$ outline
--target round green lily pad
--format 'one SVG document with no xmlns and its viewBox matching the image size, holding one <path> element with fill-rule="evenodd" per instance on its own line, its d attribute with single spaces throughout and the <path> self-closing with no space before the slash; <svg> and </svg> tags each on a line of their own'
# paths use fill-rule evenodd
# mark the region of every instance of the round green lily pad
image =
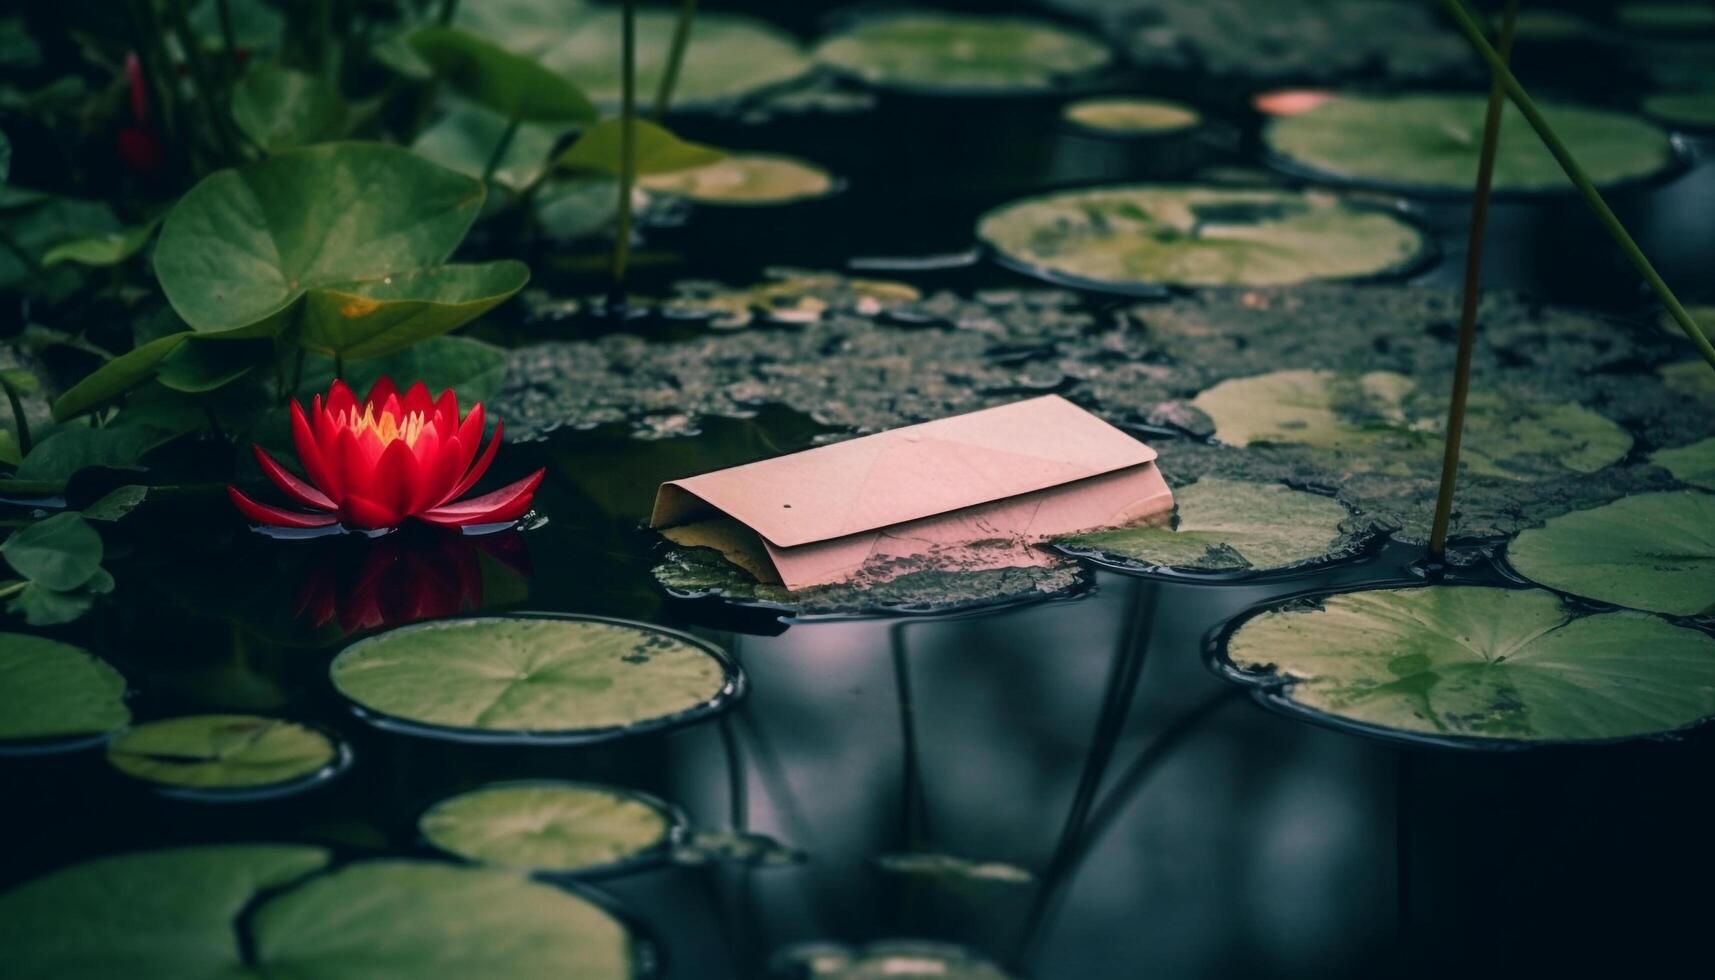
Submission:
<svg viewBox="0 0 1715 980">
<path fill-rule="evenodd" d="M 1650 96 L 1643 101 L 1642 107 L 1646 114 L 1667 124 L 1696 128 L 1715 127 L 1715 92 L 1664 93 Z"/>
<path fill-rule="evenodd" d="M 1089 287 L 1124 292 L 1158 291 L 1164 286 L 1264 286 L 1373 276 L 1402 269 L 1416 261 L 1427 248 L 1423 234 L 1404 220 L 1378 209 L 1354 207 L 1331 195 L 1281 190 L 1139 185 L 1071 190 L 1007 204 L 981 217 L 976 234 L 1007 264 L 1036 275 Z"/>
<path fill-rule="evenodd" d="M 614 870 L 669 848 L 681 821 L 665 804 L 649 796 L 613 787 L 569 782 L 522 782 L 487 786 L 438 802 L 423 815 L 418 825 L 425 838 L 437 848 L 468 860 L 506 867 L 549 872 L 593 874 Z"/>
<path fill-rule="evenodd" d="M 1294 604 L 1245 619 L 1224 641 L 1226 661 L 1266 685 L 1274 702 L 1381 734 L 1467 745 L 1499 741 L 1533 743 L 1603 741 L 1660 734 L 1687 728 L 1715 714 L 1715 637 L 1638 612 L 1579 615 L 1549 591 L 1459 586 L 1436 586 L 1332 595 L 1313 605 Z"/>
<path fill-rule="evenodd" d="M 1715 438 L 1709 438 L 1687 446 L 1659 450 L 1651 455 L 1650 461 L 1666 469 L 1677 479 L 1685 483 L 1715 491 Z"/>
<path fill-rule="evenodd" d="M 1487 102 L 1483 95 L 1429 94 L 1383 95 L 1344 94 L 1303 113 L 1273 120 L 1264 131 L 1264 142 L 1278 166 L 1316 178 L 1424 192 L 1469 195 L 1474 184 Z M 1606 110 L 1552 104 L 1543 108 L 1544 115 L 1598 186 L 1651 177 L 1671 167 L 1678 159 L 1667 134 L 1646 120 Z M 1503 113 L 1492 186 L 1495 192 L 1572 192 L 1570 181 L 1523 116 L 1509 103 Z"/>
<path fill-rule="evenodd" d="M 1361 375 L 1309 370 L 1289 370 L 1224 381 L 1200 393 L 1191 402 L 1214 422 L 1216 439 L 1230 445 L 1299 445 L 1333 456 L 1343 468 L 1356 472 L 1407 475 L 1440 467 L 1446 394 L 1420 390 L 1411 379 L 1393 372 L 1369 372 Z M 1630 435 L 1610 420 L 1577 404 L 1533 401 L 1492 392 L 1476 392 L 1469 397 L 1461 458 L 1463 473 L 1516 480 L 1545 479 L 1574 473 L 1592 473 L 1624 457 L 1633 443 Z"/>
<path fill-rule="evenodd" d="M 1193 109 L 1180 103 L 1166 100 L 1131 97 L 1105 97 L 1088 99 L 1068 103 L 1062 110 L 1062 117 L 1070 123 L 1108 135 L 1122 136 L 1157 135 L 1187 130 L 1200 124 L 1201 116 Z"/>
<path fill-rule="evenodd" d="M 433 622 L 398 628 L 357 642 L 338 655 L 329 667 L 333 686 L 380 726 L 478 741 L 583 742 L 652 730 L 700 718 L 727 705 L 741 690 L 742 674 L 715 648 L 691 637 L 644 624 L 587 617 L 490 617 Z"/>
<path fill-rule="evenodd" d="M 763 21 L 724 13 L 698 11 L 673 93 L 672 106 L 678 109 L 710 107 L 733 101 L 802 76 L 811 63 L 795 39 Z M 621 35 L 621 15 L 618 10 L 582 10 L 570 32 L 549 41 L 539 53 L 543 65 L 572 79 L 596 103 L 616 106 L 622 97 L 617 40 Z M 641 99 L 653 99 L 665 68 L 678 16 L 675 11 L 640 11 L 636 18 L 636 86 Z"/>
<path fill-rule="evenodd" d="M 704 204 L 750 206 L 782 205 L 825 196 L 835 191 L 839 185 L 829 172 L 815 164 L 792 157 L 772 154 L 734 154 L 714 163 L 689 169 L 640 177 L 639 185 L 651 191 L 680 196 Z"/>
<path fill-rule="evenodd" d="M 1327 558 L 1350 550 L 1356 542 L 1339 528 L 1351 516 L 1344 506 L 1330 497 L 1289 488 L 1279 483 L 1265 484 L 1207 477 L 1175 491 L 1176 510 L 1173 527 L 1141 526 L 1081 534 L 1059 540 L 1058 546 L 1078 552 L 1092 552 L 1136 566 L 1210 572 L 1276 570 Z"/>
<path fill-rule="evenodd" d="M 27 740 L 52 740 L 56 743 L 81 736 L 99 736 L 121 729 L 130 722 L 131 714 L 124 700 L 126 681 L 113 667 L 79 647 L 32 635 L 0 632 L 0 751 L 17 747 L 7 744 Z"/>
<path fill-rule="evenodd" d="M 182 848 L 105 857 L 48 874 L 0 895 L 0 948 L 6 949 L 8 980 L 65 980 L 70 977 L 124 977 L 128 980 L 229 980 L 240 977 L 290 977 L 296 980 L 404 980 L 448 976 L 557 977 L 566 980 L 626 980 L 636 974 L 633 941 L 613 915 L 577 895 L 508 872 L 405 860 L 361 862 L 326 873 L 329 856 L 322 848 L 291 845 L 225 845 Z"/>
<path fill-rule="evenodd" d="M 1105 44 L 1080 32 L 1037 19 L 956 14 L 919 9 L 866 18 L 821 40 L 814 50 L 815 60 L 875 85 L 946 94 L 981 94 L 1045 90 L 1109 64 L 1111 53 Z"/>
<path fill-rule="evenodd" d="M 1524 531 L 1507 549 L 1507 560 L 1520 574 L 1534 582 L 1589 599 L 1637 609 L 1682 616 L 1715 615 L 1715 496 L 1698 490 L 1635 494 L 1599 507 L 1573 512 L 1547 521 L 1543 527 Z"/>
<path fill-rule="evenodd" d="M 107 761 L 124 774 L 165 787 L 209 791 L 238 791 L 280 787 L 331 772 L 340 759 L 340 747 L 326 734 L 301 724 L 259 716 L 212 714 L 174 718 L 137 725 L 115 736 L 107 746 Z"/>
</svg>

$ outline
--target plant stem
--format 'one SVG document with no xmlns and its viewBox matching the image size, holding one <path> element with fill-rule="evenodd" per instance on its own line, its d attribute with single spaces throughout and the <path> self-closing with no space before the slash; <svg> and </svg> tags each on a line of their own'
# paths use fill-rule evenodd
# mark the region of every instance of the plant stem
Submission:
<svg viewBox="0 0 1715 980">
<path fill-rule="evenodd" d="M 618 191 L 619 196 L 615 245 L 612 267 L 612 289 L 611 304 L 623 304 L 625 275 L 628 262 L 632 224 L 632 189 L 635 177 L 635 36 L 636 0 L 624 0 L 622 23 L 621 164 Z"/>
<path fill-rule="evenodd" d="M 1598 219 L 1706 361 L 1715 369 L 1715 348 L 1659 275 L 1607 204 L 1588 176 L 1556 134 L 1501 57 L 1487 41 L 1481 28 L 1461 0 L 1441 0 L 1443 7 L 1503 84 L 1507 93 L 1557 161 Z"/>
<path fill-rule="evenodd" d="M 668 111 L 673 91 L 676 86 L 697 8 L 697 0 L 682 0 L 665 68 L 657 90 L 652 115 L 657 122 L 663 119 Z"/>
<path fill-rule="evenodd" d="M 238 74 L 238 45 L 230 8 L 229 0 L 216 0 L 217 14 L 225 48 L 225 63 L 222 70 L 229 80 Z"/>
<path fill-rule="evenodd" d="M 0 587 L 0 598 L 8 597 L 24 590 L 31 583 L 27 580 L 18 580 L 6 584 Z"/>
<path fill-rule="evenodd" d="M 27 456 L 33 447 L 33 442 L 26 415 L 17 389 L 0 374 L 0 388 L 3 388 L 8 401 L 16 429 L 19 450 L 22 455 Z"/>
<path fill-rule="evenodd" d="M 218 99 L 216 86 L 202 52 L 200 42 L 188 19 L 183 0 L 170 0 L 167 6 L 172 27 L 184 52 L 194 86 L 208 122 L 213 138 L 220 149 L 232 159 L 239 158 L 239 145 L 234 136 L 224 110 L 224 100 Z"/>
<path fill-rule="evenodd" d="M 334 362 L 334 375 L 337 380 L 344 380 L 345 369 L 344 364 L 343 353 L 339 352 L 335 352 L 333 356 Z"/>
<path fill-rule="evenodd" d="M 441 0 L 439 11 L 437 17 L 437 22 L 442 25 L 446 25 L 450 23 L 455 15 L 458 4 L 458 0 Z"/>
<path fill-rule="evenodd" d="M 1446 426 L 1443 463 L 1429 546 L 1431 559 L 1438 562 L 1444 557 L 1458 470 L 1480 296 L 1480 283 L 1485 233 L 1505 94 L 1499 74 L 1492 74 L 1469 229 L 1463 284 L 1460 326 L 1453 383 Z M 1503 62 L 1510 60 L 1518 10 L 1518 0 L 1507 0 L 1498 41 L 1498 53 Z"/>
<path fill-rule="evenodd" d="M 485 165 L 482 175 L 482 179 L 485 184 L 490 181 L 505 154 L 513 142 L 521 123 L 521 116 L 515 112 L 508 121 L 507 125 L 493 149 Z"/>
</svg>

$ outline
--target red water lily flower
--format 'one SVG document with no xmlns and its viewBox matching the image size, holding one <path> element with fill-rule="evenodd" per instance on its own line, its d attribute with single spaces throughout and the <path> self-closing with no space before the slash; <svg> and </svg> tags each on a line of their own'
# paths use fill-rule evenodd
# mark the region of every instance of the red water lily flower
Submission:
<svg viewBox="0 0 1715 980">
<path fill-rule="evenodd" d="M 327 527 L 338 523 L 349 529 L 393 529 L 409 518 L 447 527 L 513 522 L 527 511 L 544 474 L 542 470 L 492 493 L 460 501 L 490 467 L 501 441 L 502 427 L 497 421 L 494 436 L 478 456 L 484 429 L 483 405 L 475 404 L 461 422 L 456 395 L 449 389 L 434 399 L 421 381 L 400 396 L 392 380 L 382 377 L 361 403 L 342 381 L 334 381 L 325 400 L 316 395 L 308 416 L 297 401 L 291 404 L 291 424 L 297 456 L 308 482 L 288 471 L 257 445 L 252 447 L 263 471 L 287 496 L 311 512 L 288 510 L 257 503 L 234 487 L 228 487 L 232 501 L 245 516 L 262 525 L 289 528 Z"/>
</svg>

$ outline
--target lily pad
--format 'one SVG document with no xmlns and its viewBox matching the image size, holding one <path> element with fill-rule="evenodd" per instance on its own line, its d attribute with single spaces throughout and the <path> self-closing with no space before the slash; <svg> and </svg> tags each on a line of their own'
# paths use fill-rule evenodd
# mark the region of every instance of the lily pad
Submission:
<svg viewBox="0 0 1715 980">
<path fill-rule="evenodd" d="M 898 12 L 866 18 L 821 40 L 813 52 L 817 61 L 875 85 L 948 94 L 1024 92 L 1048 89 L 1108 65 L 1112 55 L 1106 45 L 1084 33 L 1033 18 L 968 15 L 923 10 Z"/>
<path fill-rule="evenodd" d="M 1487 104 L 1484 96 L 1432 94 L 1380 95 L 1343 94 L 1303 113 L 1271 121 L 1263 139 L 1279 165 L 1311 176 L 1376 186 L 1469 196 L 1475 177 Z M 1542 111 L 1596 184 L 1607 185 L 1650 177 L 1675 164 L 1677 157 L 1667 134 L 1647 121 L 1607 110 L 1550 104 Z M 1497 193 L 1573 190 L 1562 169 L 1520 113 L 1508 103 L 1502 119 L 1492 187 Z"/>
<path fill-rule="evenodd" d="M 1420 259 L 1427 245 L 1422 233 L 1400 218 L 1377 209 L 1355 207 L 1327 194 L 1259 189 L 1137 185 L 1072 190 L 1013 202 L 982 216 L 976 233 L 1004 262 L 1029 273 L 1089 287 L 1124 292 L 1152 291 L 1165 286 L 1280 285 L 1323 279 L 1361 278 L 1398 271 Z"/>
<path fill-rule="evenodd" d="M 1032 883 L 1036 878 L 1028 869 L 1001 862 L 973 860 L 953 855 L 936 853 L 897 853 L 880 855 L 875 860 L 876 865 L 884 872 L 952 881 L 1017 885 Z"/>
<path fill-rule="evenodd" d="M 296 723 L 250 715 L 196 715 L 149 722 L 127 729 L 108 743 L 107 760 L 121 772 L 138 779 L 168 787 L 199 790 L 253 790 L 264 787 L 277 787 L 330 771 L 341 751 L 324 733 Z"/>
<path fill-rule="evenodd" d="M 1351 515 L 1343 505 L 1330 497 L 1293 489 L 1283 485 L 1242 482 L 1209 477 L 1175 491 L 1176 510 L 1173 527 L 1142 526 L 1075 535 L 1056 543 L 1075 552 L 1093 552 L 1135 565 L 1202 571 L 1269 571 L 1320 560 L 1352 550 L 1354 539 L 1340 530 Z"/>
<path fill-rule="evenodd" d="M 1683 616 L 1715 615 L 1715 495 L 1692 490 L 1632 495 L 1603 506 L 1574 512 L 1547 521 L 1543 527 L 1524 531 L 1507 549 L 1507 561 L 1524 577 L 1548 587 L 1598 601 L 1638 609 Z"/>
<path fill-rule="evenodd" d="M 736 101 L 770 87 L 794 80 L 805 73 L 811 65 L 796 40 L 761 20 L 715 12 L 698 12 L 670 103 L 674 109 L 705 109 Z M 616 107 L 622 95 L 617 40 L 621 35 L 621 13 L 612 9 L 585 9 L 571 33 L 548 43 L 540 53 L 544 65 L 571 78 L 597 103 Z M 677 19 L 676 11 L 642 10 L 636 16 L 636 89 L 642 99 L 652 99 L 664 72 Z"/>
<path fill-rule="evenodd" d="M 28 634 L 0 633 L 0 745 L 21 740 L 56 739 L 113 732 L 127 725 L 132 717 L 124 699 L 126 684 L 124 678 L 108 664 L 79 647 Z"/>
<path fill-rule="evenodd" d="M 1313 605 L 1285 607 L 1246 619 L 1224 642 L 1230 664 L 1266 685 L 1276 702 L 1386 735 L 1423 738 L 1457 744 L 1605 741 L 1668 733 L 1692 726 L 1715 714 L 1715 637 L 1634 611 L 1578 615 L 1550 592 L 1465 586 L 1435 586 L 1331 595 Z"/>
<path fill-rule="evenodd" d="M 730 155 L 720 161 L 692 169 L 642 176 L 638 185 L 654 192 L 679 196 L 704 204 L 751 206 L 781 205 L 825 196 L 837 190 L 837 183 L 829 172 L 815 164 L 792 157 L 770 154 L 747 153 Z"/>
<path fill-rule="evenodd" d="M 857 948 L 822 942 L 799 943 L 781 950 L 770 957 L 768 977 L 778 980 L 918 980 L 1010 980 L 1009 974 L 974 951 L 954 944 L 916 940 L 879 940 Z"/>
<path fill-rule="evenodd" d="M 731 289 L 712 283 L 675 283 L 677 295 L 661 305 L 670 316 L 708 317 L 711 327 L 730 329 L 746 326 L 759 317 L 773 323 L 811 323 L 832 312 L 851 312 L 868 317 L 921 300 L 921 291 L 903 282 L 846 277 L 837 273 L 813 272 L 770 268 L 767 281 L 742 289 Z"/>
<path fill-rule="evenodd" d="M 1651 462 L 1668 470 L 1676 478 L 1685 483 L 1715 491 L 1715 437 L 1686 446 L 1659 450 L 1651 455 Z"/>
<path fill-rule="evenodd" d="M 1715 374 L 1708 363 L 1701 360 L 1673 362 L 1657 369 L 1668 388 L 1677 392 L 1715 405 Z"/>
<path fill-rule="evenodd" d="M 725 158 L 725 152 L 709 146 L 682 140 L 663 127 L 645 120 L 633 120 L 633 158 L 636 175 L 669 173 L 707 166 Z M 623 169 L 623 120 L 610 118 L 592 126 L 557 158 L 556 164 L 570 169 L 619 176 Z"/>
<path fill-rule="evenodd" d="M 1667 124 L 1695 128 L 1715 127 L 1715 92 L 1690 92 L 1686 93 L 1663 93 L 1649 96 L 1643 101 L 1642 108 L 1646 114 Z"/>
<path fill-rule="evenodd" d="M 1715 10 L 1703 3 L 1691 2 L 1635 2 L 1623 4 L 1615 11 L 1616 20 L 1624 27 L 1647 32 L 1678 32 L 1705 30 L 1715 30 Z"/>
<path fill-rule="evenodd" d="M 586 618 L 511 617 L 462 619 L 403 627 L 357 642 L 335 657 L 329 671 L 334 687 L 380 724 L 477 740 L 588 741 L 657 729 L 697 719 L 727 705 L 742 688 L 739 670 L 714 648 L 689 637 L 642 624 Z"/>
<path fill-rule="evenodd" d="M 1184 131 L 1198 126 L 1203 121 L 1197 111 L 1180 103 L 1165 100 L 1122 96 L 1087 99 L 1067 104 L 1062 111 L 1062 117 L 1069 122 L 1100 133 L 1117 136 L 1157 135 Z"/>
<path fill-rule="evenodd" d="M 562 873 L 596 874 L 612 871 L 669 849 L 680 819 L 657 799 L 613 787 L 567 782 L 523 782 L 487 786 L 437 803 L 423 815 L 418 825 L 425 838 L 437 848 L 470 861 L 520 869 Z"/>
<path fill-rule="evenodd" d="M 581 89 L 569 79 L 529 57 L 517 54 L 459 28 L 429 25 L 411 34 L 408 40 L 415 53 L 468 98 L 507 117 L 534 122 L 592 122 L 599 113 Z"/>
<path fill-rule="evenodd" d="M 634 945 L 624 926 L 608 912 L 574 894 L 506 872 L 405 860 L 365 861 L 324 873 L 330 857 L 322 848 L 293 845 L 223 845 L 107 856 L 46 875 L 0 895 L 0 941 L 8 952 L 8 978 L 27 980 L 122 976 L 139 980 L 228 980 L 235 977 L 289 977 L 305 980 L 406 980 L 434 976 L 560 977 L 569 980 L 625 980 L 636 974 Z"/>
<path fill-rule="evenodd" d="M 0 558 L 22 577 L 54 591 L 69 591 L 84 585 L 100 572 L 104 549 L 101 537 L 78 513 L 62 512 L 12 531 L 0 545 Z"/>
<path fill-rule="evenodd" d="M 348 109 L 334 86 L 320 77 L 269 63 L 253 67 L 234 85 L 231 94 L 231 111 L 233 120 L 242 132 L 264 150 L 274 152 L 337 138 L 344 132 Z"/>
<path fill-rule="evenodd" d="M 454 108 L 418 136 L 412 147 L 415 152 L 450 169 L 472 177 L 480 177 L 508 126 L 508 119 L 495 112 L 477 105 L 461 105 Z M 518 126 L 510 144 L 491 175 L 491 180 L 515 191 L 522 190 L 540 178 L 550 166 L 550 155 L 566 129 L 558 124 L 524 123 Z"/>
<path fill-rule="evenodd" d="M 476 305 L 496 288 L 497 272 L 433 274 L 426 271 L 443 263 L 467 232 L 482 206 L 483 183 L 436 165 L 402 148 L 350 141 L 285 151 L 240 169 L 219 171 L 202 180 L 180 199 L 166 218 L 154 256 L 156 275 L 175 310 L 195 331 L 253 336 L 271 335 L 284 325 L 307 295 L 324 291 L 360 297 L 360 314 L 401 301 L 443 307 L 463 302 Z M 408 296 L 390 277 L 432 289 L 427 297 Z M 477 286 L 477 295 L 457 298 L 446 293 L 454 281 Z M 476 268 L 494 270 L 498 263 Z"/>
<path fill-rule="evenodd" d="M 1300 445 L 1326 452 L 1356 472 L 1404 474 L 1440 465 L 1445 396 L 1421 392 L 1411 379 L 1397 373 L 1376 371 L 1357 375 L 1327 371 L 1289 370 L 1220 382 L 1191 401 L 1214 422 L 1216 439 L 1231 446 Z M 1527 401 L 1488 391 L 1470 396 L 1461 457 L 1462 471 L 1476 475 L 1525 480 L 1548 478 L 1568 472 L 1592 473 L 1623 458 L 1633 444 L 1630 435 L 1605 417 L 1575 404 Z"/>
<path fill-rule="evenodd" d="M 512 296 L 529 281 L 529 268 L 513 259 L 476 264 L 450 264 L 316 289 L 307 293 L 298 344 L 309 350 L 354 359 L 376 357 L 402 350 L 420 342 L 438 336 L 480 316 Z"/>
<path fill-rule="evenodd" d="M 767 835 L 735 830 L 731 831 L 696 831 L 686 834 L 672 851 L 673 863 L 688 866 L 704 866 L 721 864 L 755 868 L 786 867 L 802 864 L 809 858 L 804 852 Z"/>
</svg>

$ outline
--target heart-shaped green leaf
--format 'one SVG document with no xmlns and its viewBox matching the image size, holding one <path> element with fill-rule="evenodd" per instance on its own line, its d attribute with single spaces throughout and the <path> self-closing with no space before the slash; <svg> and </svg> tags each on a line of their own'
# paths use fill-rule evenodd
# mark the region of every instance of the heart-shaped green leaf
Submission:
<svg viewBox="0 0 1715 980">
<path fill-rule="evenodd" d="M 194 340 L 179 347 L 162 360 L 157 369 L 156 380 L 167 389 L 189 394 L 200 394 L 216 390 L 238 379 L 269 359 L 273 352 L 272 345 L 266 341 Z"/>
<path fill-rule="evenodd" d="M 507 118 L 480 106 L 463 105 L 453 109 L 439 121 L 421 133 L 412 146 L 417 153 L 453 170 L 479 178 L 508 127 Z M 510 143 L 490 177 L 495 182 L 514 190 L 521 190 L 536 181 L 549 167 L 551 153 L 567 127 L 556 124 L 527 124 L 518 125 Z"/>
<path fill-rule="evenodd" d="M 70 425 L 59 429 L 35 445 L 19 467 L 16 476 L 18 480 L 62 485 L 78 470 L 94 466 L 125 468 L 134 466 L 144 453 L 171 437 L 172 433 L 149 426 L 124 425 L 93 428 L 81 425 Z"/>
<path fill-rule="evenodd" d="M 418 29 L 409 39 L 414 50 L 442 76 L 467 97 L 511 118 L 540 122 L 591 122 L 598 116 L 594 106 L 574 82 L 528 57 L 516 54 L 458 28 L 435 26 Z"/>
<path fill-rule="evenodd" d="M 665 128 L 645 120 L 633 120 L 635 174 L 654 174 L 674 172 L 707 165 L 725 159 L 724 152 L 712 147 L 682 140 Z M 591 127 L 558 157 L 556 164 L 572 169 L 618 176 L 622 171 L 623 120 L 609 118 Z"/>
<path fill-rule="evenodd" d="M 202 180 L 176 204 L 166 219 L 153 260 L 159 282 L 176 311 L 195 331 L 253 336 L 273 335 L 309 290 L 412 272 L 442 263 L 463 238 L 482 206 L 483 183 L 446 169 L 402 149 L 377 143 L 345 142 L 289 150 L 241 169 L 220 171 Z"/>
<path fill-rule="evenodd" d="M 141 224 L 114 231 L 67 240 L 46 250 L 41 257 L 43 267 L 51 267 L 67 262 L 90 266 L 111 266 L 122 262 L 138 252 L 153 234 L 162 218 L 156 217 Z"/>
<path fill-rule="evenodd" d="M 114 668 L 79 647 L 36 636 L 0 632 L 0 740 L 53 738 L 113 731 L 129 723 L 131 715 L 124 702 L 125 680 Z"/>
<path fill-rule="evenodd" d="M 482 314 L 519 291 L 529 279 L 529 268 L 512 259 L 469 265 L 447 265 L 370 280 L 334 285 L 309 291 L 302 321 L 301 345 L 310 350 L 353 358 L 373 357 L 397 351 L 425 339 L 443 334 Z"/>
<path fill-rule="evenodd" d="M 35 583 L 55 591 L 69 591 L 84 585 L 99 571 L 103 553 L 101 536 L 79 514 L 67 512 L 57 514 L 13 532 L 0 546 L 0 555 L 18 574 Z"/>
<path fill-rule="evenodd" d="M 322 78 L 271 63 L 254 66 L 233 87 L 231 95 L 231 115 L 242 132 L 265 150 L 273 152 L 336 138 L 342 134 L 347 117 L 347 107 L 337 90 Z"/>
</svg>

